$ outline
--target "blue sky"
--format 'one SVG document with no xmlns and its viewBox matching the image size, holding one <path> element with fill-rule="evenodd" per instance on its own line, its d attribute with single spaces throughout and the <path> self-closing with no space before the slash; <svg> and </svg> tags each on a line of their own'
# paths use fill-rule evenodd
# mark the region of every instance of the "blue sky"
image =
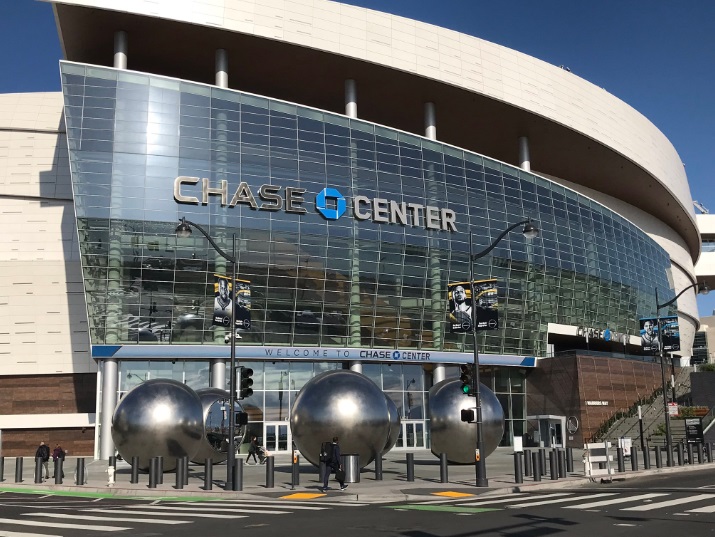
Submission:
<svg viewBox="0 0 715 537">
<path fill-rule="evenodd" d="M 573 73 L 605 89 L 642 113 L 671 140 L 686 167 L 693 197 L 715 213 L 715 190 L 711 165 L 715 147 L 715 34 L 711 27 L 715 21 L 715 2 L 708 0 L 677 2 L 673 0 L 599 0 L 595 2 L 563 0 L 342 0 L 348 3 L 412 18 L 479 37 L 525 53 L 555 65 L 568 66 Z M 50 4 L 31 0 L 0 0 L 0 93 L 60 90 L 57 61 L 62 57 Z M 715 309 L 715 292 L 699 299 L 700 315 L 710 315 Z"/>
</svg>

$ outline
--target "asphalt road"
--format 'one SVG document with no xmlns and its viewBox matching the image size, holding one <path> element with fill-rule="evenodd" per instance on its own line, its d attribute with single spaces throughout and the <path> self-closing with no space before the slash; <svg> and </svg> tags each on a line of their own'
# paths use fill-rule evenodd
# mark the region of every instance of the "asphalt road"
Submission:
<svg viewBox="0 0 715 537">
<path fill-rule="evenodd" d="M 664 475 L 594 484 L 571 489 L 560 488 L 520 493 L 497 490 L 475 496 L 456 491 L 442 495 L 425 494 L 409 501 L 370 503 L 341 500 L 340 492 L 320 498 L 293 499 L 273 498 L 210 501 L 148 498 L 126 499 L 7 493 L 0 494 L 0 537 L 10 537 L 127 535 L 162 537 L 186 537 L 235 535 L 242 531 L 250 531 L 252 537 L 297 536 L 347 536 L 462 537 L 479 536 L 540 537 L 562 535 L 671 537 L 681 535 L 699 536 L 715 533 L 715 470 L 675 475 Z"/>
</svg>

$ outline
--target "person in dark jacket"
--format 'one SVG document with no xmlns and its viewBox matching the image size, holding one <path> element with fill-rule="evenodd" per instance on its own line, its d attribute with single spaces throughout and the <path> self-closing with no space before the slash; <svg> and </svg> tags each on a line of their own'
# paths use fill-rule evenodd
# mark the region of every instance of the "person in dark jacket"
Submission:
<svg viewBox="0 0 715 537">
<path fill-rule="evenodd" d="M 58 468 L 58 461 L 60 460 L 64 461 L 65 457 L 65 452 L 58 443 L 53 450 L 52 454 L 52 458 L 54 463 L 54 474 L 56 478 Z M 62 478 L 64 478 L 64 471 L 62 471 Z"/>
<path fill-rule="evenodd" d="M 41 441 L 40 446 L 37 448 L 35 457 L 41 459 L 45 474 L 45 479 L 49 479 L 49 470 L 48 463 L 50 455 L 49 447 L 45 445 L 44 441 Z"/>
<path fill-rule="evenodd" d="M 249 446 L 248 454 L 246 460 L 246 464 L 249 464 L 250 457 L 253 457 L 255 463 L 258 464 L 258 460 L 257 460 L 256 456 L 259 450 L 259 448 L 256 436 L 252 436 Z"/>
<path fill-rule="evenodd" d="M 333 472 L 336 474 L 336 479 L 340 485 L 340 490 L 343 491 L 349 486 L 344 483 L 344 474 L 341 459 L 341 454 L 338 437 L 334 437 L 332 441 L 332 455 L 329 461 L 326 462 L 326 467 L 323 479 L 323 487 L 319 490 L 325 493 L 328 489 L 328 484 L 330 473 Z"/>
</svg>

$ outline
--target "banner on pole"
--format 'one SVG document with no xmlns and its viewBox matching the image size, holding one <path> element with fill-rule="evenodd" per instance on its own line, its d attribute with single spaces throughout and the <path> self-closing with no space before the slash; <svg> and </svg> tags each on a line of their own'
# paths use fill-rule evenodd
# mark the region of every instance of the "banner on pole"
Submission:
<svg viewBox="0 0 715 537">
<path fill-rule="evenodd" d="M 231 323 L 232 311 L 236 306 L 236 323 L 235 328 L 249 329 L 251 324 L 251 298 L 250 281 L 237 279 L 232 285 L 230 278 L 220 274 L 214 274 L 216 281 L 214 284 L 214 291 L 215 295 L 212 322 L 213 325 L 229 327 Z"/>
</svg>

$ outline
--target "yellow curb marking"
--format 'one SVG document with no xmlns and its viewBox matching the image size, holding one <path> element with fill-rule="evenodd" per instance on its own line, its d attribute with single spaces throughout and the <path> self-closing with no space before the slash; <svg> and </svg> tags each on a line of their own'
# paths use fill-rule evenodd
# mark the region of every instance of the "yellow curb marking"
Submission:
<svg viewBox="0 0 715 537">
<path fill-rule="evenodd" d="M 327 494 L 309 493 L 295 493 L 290 495 L 279 497 L 282 499 L 313 499 L 322 497 Z"/>
<path fill-rule="evenodd" d="M 474 496 L 473 494 L 469 493 L 464 493 L 452 491 L 446 491 L 442 492 L 432 493 L 432 494 L 437 496 L 452 497 L 467 497 Z"/>
</svg>

